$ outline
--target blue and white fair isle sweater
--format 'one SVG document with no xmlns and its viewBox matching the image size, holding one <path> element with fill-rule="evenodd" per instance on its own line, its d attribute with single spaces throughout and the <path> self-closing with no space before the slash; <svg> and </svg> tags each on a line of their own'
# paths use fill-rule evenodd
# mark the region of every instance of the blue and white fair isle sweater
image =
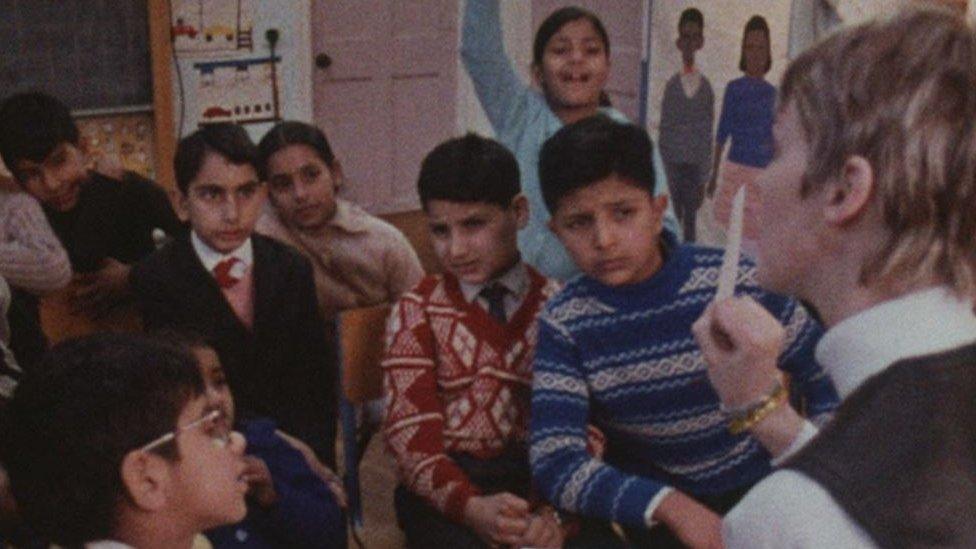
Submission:
<svg viewBox="0 0 976 549">
<path fill-rule="evenodd" d="M 715 295 L 722 250 L 681 244 L 672 246 L 660 271 L 644 282 L 613 289 L 585 276 L 576 277 L 549 301 L 539 321 L 531 415 L 531 462 L 534 484 L 558 508 L 631 526 L 644 526 L 644 514 L 653 498 L 666 486 L 694 496 L 716 494 L 751 485 L 771 471 L 770 456 L 751 435 L 730 435 L 727 418 L 707 377 L 706 366 L 690 329 Z M 753 296 L 787 327 L 787 340 L 778 366 L 791 376 L 792 389 L 815 424 L 826 420 L 839 401 L 835 389 L 814 358 L 814 347 L 823 331 L 798 302 L 764 292 L 756 286 L 754 265 L 743 259 L 737 279 L 737 294 Z M 593 459 L 586 449 L 586 428 L 588 421 L 604 431 L 608 443 L 602 460 Z"/>
</svg>

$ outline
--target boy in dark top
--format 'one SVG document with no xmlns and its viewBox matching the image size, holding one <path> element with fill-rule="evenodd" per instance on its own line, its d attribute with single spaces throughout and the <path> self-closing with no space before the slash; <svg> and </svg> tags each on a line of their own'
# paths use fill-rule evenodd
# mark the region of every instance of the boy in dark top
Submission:
<svg viewBox="0 0 976 549">
<path fill-rule="evenodd" d="M 178 206 L 189 221 L 192 231 L 178 236 L 133 268 L 131 282 L 147 329 L 170 328 L 192 330 L 211 341 L 220 358 L 243 416 L 264 416 L 274 418 L 284 430 L 307 442 L 327 465 L 335 467 L 336 370 L 328 366 L 329 351 L 322 318 L 318 309 L 311 264 L 294 249 L 252 232 L 267 195 L 257 172 L 258 150 L 240 126 L 225 124 L 209 126 L 179 141 L 175 157 L 176 178 L 180 193 Z"/>
<path fill-rule="evenodd" d="M 722 258 L 721 250 L 681 243 L 660 224 L 667 198 L 655 195 L 650 139 L 643 129 L 596 116 L 565 126 L 544 144 L 540 157 L 540 179 L 543 196 L 552 213 L 550 225 L 584 275 L 570 281 L 548 301 L 539 318 L 539 336 L 533 368 L 531 461 L 535 486 L 559 507 L 605 521 L 619 522 L 635 547 L 714 547 L 720 536 L 720 516 L 754 484 L 773 470 L 769 455 L 756 441 L 725 427 L 730 415 L 707 382 L 707 367 L 690 329 L 715 294 Z M 753 264 L 743 259 L 737 267 L 737 290 L 753 297 L 788 327 L 788 333 L 772 360 L 777 377 L 789 373 L 793 396 L 801 398 L 811 421 L 825 423 L 837 402 L 836 393 L 813 357 L 813 346 L 823 331 L 798 302 L 756 288 Z M 594 423 L 606 436 L 606 452 L 599 461 L 585 452 L 586 423 Z"/>
<path fill-rule="evenodd" d="M 34 92 L 10 96 L 0 106 L 0 155 L 19 185 L 42 204 L 46 217 L 68 253 L 76 277 L 73 304 L 77 310 L 91 316 L 100 316 L 118 304 L 127 294 L 127 276 L 131 266 L 154 250 L 153 233 L 156 228 L 171 236 L 179 233 L 181 226 L 163 189 L 133 173 L 126 173 L 121 181 L 88 170 L 86 152 L 79 138 L 79 131 L 66 106 L 55 98 L 41 93 Z"/>
</svg>

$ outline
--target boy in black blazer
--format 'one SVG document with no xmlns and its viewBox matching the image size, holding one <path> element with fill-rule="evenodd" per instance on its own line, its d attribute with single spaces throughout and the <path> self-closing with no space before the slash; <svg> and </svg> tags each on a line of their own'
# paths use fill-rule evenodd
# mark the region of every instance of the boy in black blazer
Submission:
<svg viewBox="0 0 976 549">
<path fill-rule="evenodd" d="M 317 307 L 311 264 L 295 250 L 252 232 L 267 194 L 257 174 L 257 150 L 245 131 L 237 125 L 222 124 L 205 127 L 180 141 L 175 156 L 176 178 L 180 193 L 179 212 L 191 225 L 191 233 L 178 237 L 137 265 L 131 273 L 131 284 L 139 302 L 147 330 L 169 327 L 195 330 L 212 341 L 224 366 L 233 392 L 239 396 L 241 413 L 273 417 L 288 432 L 306 441 L 329 466 L 335 467 L 336 376 L 327 355 L 333 350 L 324 337 L 323 320 Z"/>
</svg>

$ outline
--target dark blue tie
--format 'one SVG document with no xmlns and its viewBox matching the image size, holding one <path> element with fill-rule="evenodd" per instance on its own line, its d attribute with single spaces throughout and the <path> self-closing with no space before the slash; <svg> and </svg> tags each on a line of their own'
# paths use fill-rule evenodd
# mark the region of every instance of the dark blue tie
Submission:
<svg viewBox="0 0 976 549">
<path fill-rule="evenodd" d="M 504 299 L 508 291 L 504 286 L 498 283 L 494 283 L 487 286 L 480 291 L 479 295 L 487 301 L 488 307 L 488 313 L 500 323 L 504 324 L 507 322 L 504 304 Z"/>
</svg>

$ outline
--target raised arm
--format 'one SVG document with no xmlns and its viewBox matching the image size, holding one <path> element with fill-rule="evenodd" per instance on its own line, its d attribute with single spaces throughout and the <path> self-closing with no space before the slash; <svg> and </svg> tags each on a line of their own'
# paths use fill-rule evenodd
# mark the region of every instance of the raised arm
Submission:
<svg viewBox="0 0 976 549">
<path fill-rule="evenodd" d="M 499 0 L 466 0 L 462 32 L 461 59 L 471 79 L 480 102 L 496 133 L 500 135 L 510 126 L 528 116 L 527 110 L 532 99 L 532 91 L 518 75 L 504 49 L 500 16 Z"/>
</svg>

